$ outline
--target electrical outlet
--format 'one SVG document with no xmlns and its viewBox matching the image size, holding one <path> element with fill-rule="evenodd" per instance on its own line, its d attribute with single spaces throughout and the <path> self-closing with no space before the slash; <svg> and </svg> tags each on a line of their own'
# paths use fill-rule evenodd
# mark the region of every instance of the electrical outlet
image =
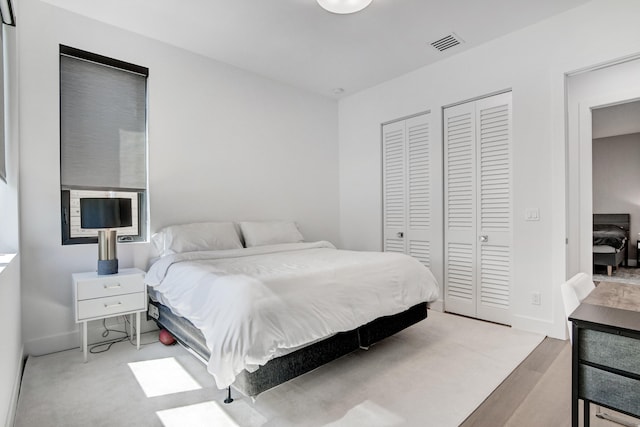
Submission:
<svg viewBox="0 0 640 427">
<path fill-rule="evenodd" d="M 536 305 L 540 305 L 541 303 L 541 296 L 540 292 L 532 292 L 531 295 L 531 304 Z"/>
<path fill-rule="evenodd" d="M 157 320 L 158 318 L 159 320 L 159 311 L 158 307 L 152 304 L 149 304 L 148 308 L 148 312 L 149 316 Z"/>
</svg>

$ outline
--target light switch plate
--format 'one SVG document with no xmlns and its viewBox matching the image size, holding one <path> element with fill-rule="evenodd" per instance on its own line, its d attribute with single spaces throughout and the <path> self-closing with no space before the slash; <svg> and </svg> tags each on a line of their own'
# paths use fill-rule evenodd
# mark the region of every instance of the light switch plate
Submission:
<svg viewBox="0 0 640 427">
<path fill-rule="evenodd" d="M 528 221 L 538 221 L 540 220 L 540 216 L 539 209 L 537 208 L 527 208 L 525 211 L 525 220 Z"/>
</svg>

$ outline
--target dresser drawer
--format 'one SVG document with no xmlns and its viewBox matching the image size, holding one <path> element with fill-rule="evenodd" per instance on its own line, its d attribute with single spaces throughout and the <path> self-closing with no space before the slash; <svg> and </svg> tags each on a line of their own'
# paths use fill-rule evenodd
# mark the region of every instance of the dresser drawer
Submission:
<svg viewBox="0 0 640 427">
<path fill-rule="evenodd" d="M 579 378 L 580 384 L 579 397 L 590 400 L 596 403 L 608 406 L 634 415 L 640 418 L 640 381 L 626 377 L 585 365 L 579 365 Z"/>
<path fill-rule="evenodd" d="M 80 301 L 77 302 L 77 320 L 81 321 L 93 318 L 99 318 L 113 316 L 123 313 L 134 311 L 140 311 L 146 309 L 146 293 L 142 292 L 128 294 Z"/>
<path fill-rule="evenodd" d="M 77 282 L 77 300 L 84 300 L 133 293 L 145 291 L 142 275 L 132 274 L 128 275 L 107 276 L 88 279 L 79 279 Z"/>
<path fill-rule="evenodd" d="M 581 360 L 591 362 L 597 364 L 640 375 L 640 340 L 620 335 L 607 333 L 590 329 L 580 329 L 580 351 L 579 356 Z"/>
</svg>

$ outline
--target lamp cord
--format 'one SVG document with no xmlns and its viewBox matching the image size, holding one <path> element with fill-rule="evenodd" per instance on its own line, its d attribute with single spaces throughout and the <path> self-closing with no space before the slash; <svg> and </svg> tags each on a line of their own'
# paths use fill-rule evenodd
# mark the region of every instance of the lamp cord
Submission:
<svg viewBox="0 0 640 427">
<path fill-rule="evenodd" d="M 131 345 L 137 345 L 133 341 L 133 337 L 129 335 L 127 331 L 127 327 L 130 323 L 128 316 L 124 316 L 125 326 L 125 331 L 109 328 L 106 323 L 106 318 L 102 319 L 102 322 L 104 330 L 101 334 L 103 338 L 107 338 L 111 332 L 123 334 L 125 335 L 123 336 L 99 343 L 92 345 L 89 349 L 90 354 L 96 354 L 103 353 L 109 350 L 114 344 L 128 340 Z M 143 346 L 155 343 L 160 340 L 156 340 L 146 343 L 142 343 L 139 345 Z M 135 332 L 135 325 L 134 328 L 134 334 Z M 148 332 L 154 332 L 153 330 Z"/>
</svg>

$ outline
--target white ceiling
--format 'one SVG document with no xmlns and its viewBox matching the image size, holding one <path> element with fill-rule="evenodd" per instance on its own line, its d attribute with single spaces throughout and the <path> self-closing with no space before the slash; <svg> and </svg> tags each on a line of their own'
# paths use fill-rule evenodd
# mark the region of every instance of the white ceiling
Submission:
<svg viewBox="0 0 640 427">
<path fill-rule="evenodd" d="M 72 11 L 203 55 L 273 79 L 328 96 L 337 97 L 333 89 L 344 88 L 344 94 L 354 93 L 491 40 L 582 4 L 589 0 L 376 0 L 366 9 L 353 15 L 334 15 L 320 8 L 313 0 L 45 0 L 49 3 Z M 465 43 L 441 53 L 431 47 L 430 43 L 454 31 Z"/>
</svg>

